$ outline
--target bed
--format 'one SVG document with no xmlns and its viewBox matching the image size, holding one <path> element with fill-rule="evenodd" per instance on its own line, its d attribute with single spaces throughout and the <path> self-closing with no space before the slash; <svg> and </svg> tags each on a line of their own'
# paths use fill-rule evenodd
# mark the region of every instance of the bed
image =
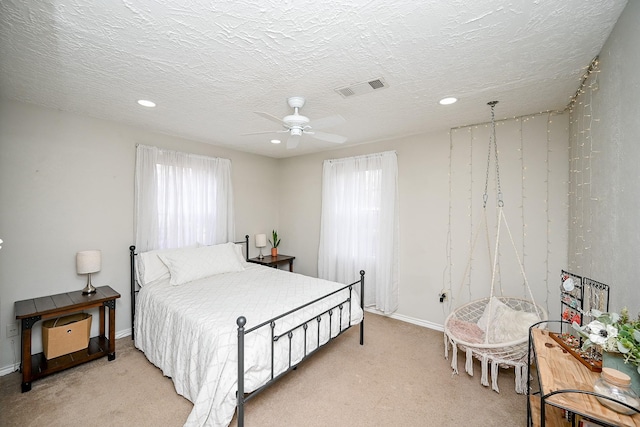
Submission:
<svg viewBox="0 0 640 427">
<path fill-rule="evenodd" d="M 248 235 L 244 241 L 204 247 L 193 247 L 136 254 L 134 245 L 130 247 L 132 313 L 132 336 L 138 349 L 167 376 L 172 378 L 176 392 L 195 404 L 184 426 L 228 426 L 237 410 L 238 427 L 244 426 L 244 405 L 319 349 L 354 325 L 360 324 L 360 344 L 363 344 L 364 313 L 361 296 L 364 291 L 364 272 L 360 270 L 360 280 L 347 285 L 314 278 L 248 262 Z"/>
</svg>

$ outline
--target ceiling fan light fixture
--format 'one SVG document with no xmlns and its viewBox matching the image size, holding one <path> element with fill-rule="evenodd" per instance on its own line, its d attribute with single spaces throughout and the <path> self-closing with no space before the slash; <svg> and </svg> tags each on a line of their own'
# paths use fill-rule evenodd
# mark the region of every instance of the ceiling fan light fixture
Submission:
<svg viewBox="0 0 640 427">
<path fill-rule="evenodd" d="M 310 122 L 309 121 L 308 117 L 298 114 L 296 109 L 296 114 L 286 116 L 281 120 L 285 123 L 290 126 L 299 126 L 301 127 L 306 125 Z"/>
<path fill-rule="evenodd" d="M 438 102 L 442 105 L 450 105 L 456 102 L 457 102 L 457 98 L 453 97 L 446 97 L 442 99 Z"/>
</svg>

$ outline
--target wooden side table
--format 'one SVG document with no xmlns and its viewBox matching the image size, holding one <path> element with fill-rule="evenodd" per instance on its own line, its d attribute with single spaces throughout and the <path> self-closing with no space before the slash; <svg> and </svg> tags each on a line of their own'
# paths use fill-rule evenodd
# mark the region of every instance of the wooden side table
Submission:
<svg viewBox="0 0 640 427">
<path fill-rule="evenodd" d="M 36 379 L 107 355 L 109 361 L 114 360 L 116 356 L 115 349 L 115 318 L 116 300 L 121 295 L 108 286 L 97 287 L 96 293 L 83 295 L 81 290 L 77 291 L 19 301 L 14 304 L 16 319 L 21 321 L 22 354 L 21 359 L 22 381 L 22 393 L 31 390 L 31 382 Z M 42 320 L 66 315 L 97 307 L 99 307 L 99 335 L 90 339 L 88 348 L 72 353 L 48 360 L 44 357 L 44 353 L 31 354 L 31 331 L 35 323 Z M 105 307 L 109 309 L 109 327 L 108 338 L 105 334 Z"/>
<path fill-rule="evenodd" d="M 289 271 L 293 273 L 293 262 L 296 256 L 292 256 L 279 254 L 275 258 L 269 255 L 265 255 L 263 259 L 255 258 L 248 259 L 248 262 L 259 264 L 276 268 L 281 264 L 289 264 Z"/>
<path fill-rule="evenodd" d="M 528 425 L 546 427 L 544 426 L 562 427 L 578 424 L 574 418 L 578 416 L 593 420 L 599 425 L 614 426 L 636 427 L 640 426 L 640 413 L 631 416 L 618 413 L 600 404 L 592 394 L 594 381 L 601 375 L 591 371 L 563 348 L 549 336 L 549 331 L 533 328 L 530 337 L 530 362 L 535 366 L 534 375 L 529 376 L 529 381 L 536 380 L 538 390 L 534 391 L 530 382 L 528 386 L 528 404 L 527 411 Z M 563 410 L 567 410 L 572 420 L 570 424 L 566 422 Z"/>
</svg>

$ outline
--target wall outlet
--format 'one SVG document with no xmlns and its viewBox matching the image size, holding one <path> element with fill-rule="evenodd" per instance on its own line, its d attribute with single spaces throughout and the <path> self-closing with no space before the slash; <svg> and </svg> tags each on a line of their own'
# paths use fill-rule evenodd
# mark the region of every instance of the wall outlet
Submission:
<svg viewBox="0 0 640 427">
<path fill-rule="evenodd" d="M 7 337 L 8 338 L 13 337 L 18 335 L 20 330 L 18 322 L 10 322 L 12 323 L 6 325 Z"/>
</svg>

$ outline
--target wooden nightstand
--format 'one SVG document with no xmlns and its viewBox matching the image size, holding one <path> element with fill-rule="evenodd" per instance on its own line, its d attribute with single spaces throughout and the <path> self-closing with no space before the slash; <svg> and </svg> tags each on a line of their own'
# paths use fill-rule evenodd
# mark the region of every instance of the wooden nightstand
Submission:
<svg viewBox="0 0 640 427">
<path fill-rule="evenodd" d="M 275 258 L 269 255 L 265 255 L 263 259 L 255 258 L 248 259 L 248 262 L 259 264 L 276 268 L 281 264 L 289 264 L 289 271 L 293 273 L 293 262 L 295 258 L 294 256 L 291 256 L 279 254 Z"/>
<path fill-rule="evenodd" d="M 22 378 L 22 393 L 31 390 L 31 381 L 100 357 L 107 356 L 109 361 L 114 360 L 116 356 L 115 349 L 115 318 L 116 300 L 121 295 L 108 286 L 101 286 L 96 289 L 96 293 L 85 295 L 81 291 L 77 291 L 14 302 L 16 318 L 21 321 L 22 343 L 22 356 L 21 360 Z M 99 307 L 99 335 L 90 339 L 88 348 L 52 359 L 47 360 L 43 353 L 31 355 L 31 333 L 33 325 L 38 321 L 83 311 Z M 104 309 L 109 309 L 108 334 L 105 327 L 106 314 Z"/>
</svg>

